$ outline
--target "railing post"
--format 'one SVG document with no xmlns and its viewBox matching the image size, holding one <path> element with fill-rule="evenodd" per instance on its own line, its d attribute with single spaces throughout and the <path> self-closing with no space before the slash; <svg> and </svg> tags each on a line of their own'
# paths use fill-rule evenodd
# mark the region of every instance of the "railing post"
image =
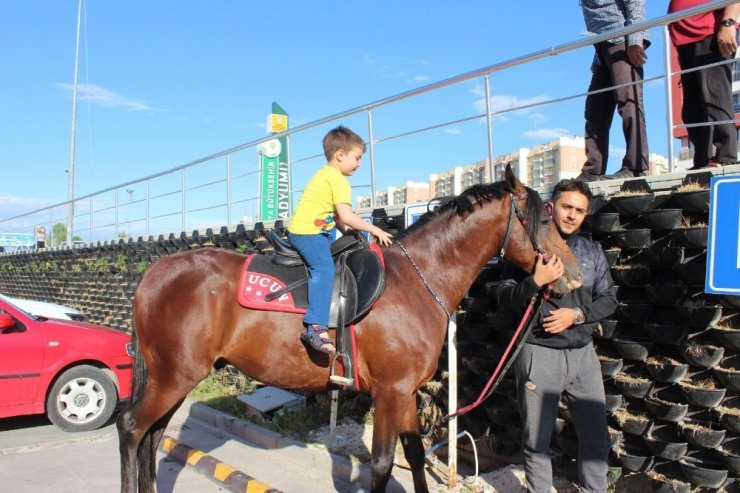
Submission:
<svg viewBox="0 0 740 493">
<path fill-rule="evenodd" d="M 186 200 L 185 196 L 186 192 L 186 183 L 185 168 L 181 172 L 181 217 L 182 227 L 181 231 L 186 231 Z"/>
<path fill-rule="evenodd" d="M 120 190 L 116 189 L 114 198 L 115 202 L 115 212 L 114 219 L 115 223 L 114 230 L 114 240 L 117 241 L 119 233 L 119 191 Z"/>
<path fill-rule="evenodd" d="M 487 117 L 487 139 L 488 151 L 490 182 L 495 181 L 494 170 L 495 168 L 493 154 L 494 150 L 493 141 L 493 117 L 491 107 L 490 80 L 490 74 L 485 74 L 484 78 L 485 82 L 486 113 Z"/>
<path fill-rule="evenodd" d="M 226 184 L 227 206 L 227 219 L 226 224 L 228 228 L 231 224 L 231 206 L 232 202 L 231 191 L 231 173 L 230 158 L 231 154 L 226 156 Z"/>
<path fill-rule="evenodd" d="M 93 208 L 94 206 L 93 201 L 93 197 L 89 197 L 89 233 L 88 239 L 89 238 L 88 242 L 92 242 L 93 240 Z"/>
<path fill-rule="evenodd" d="M 668 27 L 664 25 L 663 30 L 664 52 L 665 87 L 666 101 L 667 137 L 668 139 L 667 145 L 668 171 L 671 174 L 674 170 L 673 128 L 672 86 L 671 55 L 671 42 L 669 34 Z"/>
<path fill-rule="evenodd" d="M 368 110 L 368 120 L 369 142 L 370 171 L 371 175 L 371 198 L 370 203 L 371 207 L 375 207 L 376 186 L 375 177 L 375 170 L 374 147 L 374 134 L 373 127 L 372 110 Z"/>
<path fill-rule="evenodd" d="M 147 239 L 150 234 L 150 198 L 149 181 L 147 181 L 145 185 L 145 225 L 146 223 L 145 232 L 145 239 Z"/>
</svg>

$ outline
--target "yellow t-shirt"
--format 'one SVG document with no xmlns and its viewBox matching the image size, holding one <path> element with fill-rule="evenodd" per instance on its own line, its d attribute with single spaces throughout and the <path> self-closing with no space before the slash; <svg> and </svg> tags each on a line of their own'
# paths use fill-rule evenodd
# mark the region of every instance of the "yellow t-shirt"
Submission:
<svg viewBox="0 0 740 493">
<path fill-rule="evenodd" d="M 340 203 L 351 204 L 351 187 L 346 177 L 337 168 L 327 165 L 316 172 L 307 185 L 290 221 L 288 228 L 292 234 L 312 234 L 327 233 L 336 227 L 335 216 L 335 205 Z"/>
</svg>

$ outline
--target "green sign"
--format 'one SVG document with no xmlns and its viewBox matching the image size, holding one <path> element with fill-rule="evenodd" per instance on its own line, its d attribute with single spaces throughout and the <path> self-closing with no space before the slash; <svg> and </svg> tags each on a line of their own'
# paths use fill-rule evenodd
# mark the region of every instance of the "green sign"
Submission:
<svg viewBox="0 0 740 493">
<path fill-rule="evenodd" d="M 259 146 L 260 158 L 260 172 L 261 176 L 260 183 L 261 210 L 260 216 L 261 220 L 274 220 L 287 218 L 291 215 L 290 171 L 288 163 L 287 137 L 283 136 L 263 143 Z M 268 130 L 273 134 L 285 131 L 288 127 L 288 115 L 277 103 L 272 102 L 272 113 L 268 118 Z"/>
</svg>

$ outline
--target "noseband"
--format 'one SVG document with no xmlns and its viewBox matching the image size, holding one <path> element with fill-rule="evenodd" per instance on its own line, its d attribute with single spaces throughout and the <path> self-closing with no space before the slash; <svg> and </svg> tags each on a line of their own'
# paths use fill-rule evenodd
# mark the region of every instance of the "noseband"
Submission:
<svg viewBox="0 0 740 493">
<path fill-rule="evenodd" d="M 500 259 L 504 257 L 511 235 L 511 231 L 515 214 L 520 223 L 524 228 L 528 235 L 531 243 L 537 253 L 544 256 L 546 259 L 547 255 L 542 245 L 538 241 L 533 231 L 529 231 L 527 228 L 528 221 L 519 203 L 519 201 L 527 199 L 527 194 L 525 193 L 517 195 L 513 193 L 509 193 L 511 204 L 508 223 L 501 249 L 499 255 Z"/>
</svg>

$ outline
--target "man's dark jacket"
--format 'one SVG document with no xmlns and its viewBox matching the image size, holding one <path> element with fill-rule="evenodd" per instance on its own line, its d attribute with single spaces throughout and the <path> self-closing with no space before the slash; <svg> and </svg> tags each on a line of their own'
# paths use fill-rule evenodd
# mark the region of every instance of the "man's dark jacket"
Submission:
<svg viewBox="0 0 740 493">
<path fill-rule="evenodd" d="M 565 240 L 578 258 L 583 279 L 582 287 L 561 297 L 551 296 L 541 308 L 527 342 L 533 344 L 557 349 L 580 348 L 590 343 L 598 321 L 608 317 L 615 311 L 617 305 L 616 290 L 610 274 L 609 267 L 600 244 L 579 235 L 573 235 Z M 499 283 L 492 294 L 500 309 L 509 308 L 518 317 L 522 316 L 531 297 L 536 295 L 540 289 L 535 283 L 532 276 L 519 270 L 517 276 Z M 541 321 L 552 310 L 558 308 L 579 308 L 584 312 L 585 324 L 572 326 L 561 333 L 552 335 L 545 332 Z"/>
</svg>

